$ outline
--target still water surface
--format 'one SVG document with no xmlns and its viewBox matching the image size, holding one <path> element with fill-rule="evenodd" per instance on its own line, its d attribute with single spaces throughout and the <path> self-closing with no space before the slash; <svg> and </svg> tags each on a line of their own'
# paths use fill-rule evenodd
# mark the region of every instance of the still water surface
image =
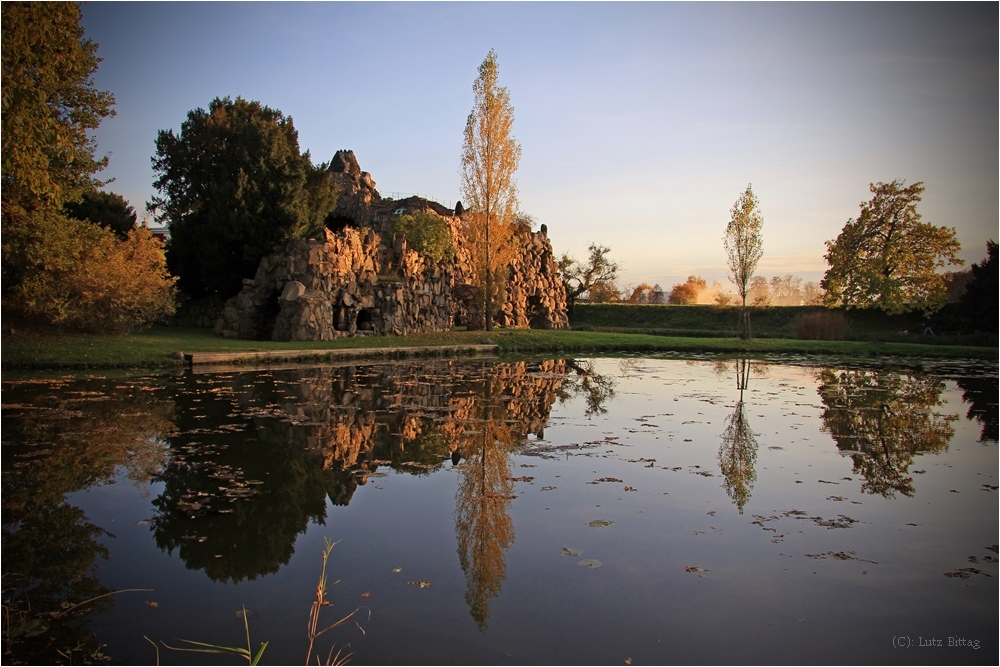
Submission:
<svg viewBox="0 0 1000 667">
<path fill-rule="evenodd" d="M 237 659 L 171 651 L 182 639 L 244 646 L 243 606 L 254 644 L 268 640 L 264 664 L 298 664 L 307 658 L 306 626 L 326 538 L 337 542 L 329 558 L 329 605 L 322 608 L 321 628 L 360 607 L 356 621 L 319 637 L 313 654 L 348 645 L 353 664 L 988 663 L 996 663 L 998 522 L 997 375 L 993 366 L 951 364 L 898 367 L 734 360 L 631 357 L 524 361 L 429 361 L 387 365 L 306 367 L 129 378 L 4 380 L 3 387 L 3 588 L 20 641 L 5 646 L 4 662 L 54 660 L 74 646 L 77 663 L 99 643 L 116 663 L 155 664 L 157 641 L 161 664 L 238 664 Z M 119 589 L 152 589 L 108 596 L 67 611 L 67 606 Z"/>
</svg>

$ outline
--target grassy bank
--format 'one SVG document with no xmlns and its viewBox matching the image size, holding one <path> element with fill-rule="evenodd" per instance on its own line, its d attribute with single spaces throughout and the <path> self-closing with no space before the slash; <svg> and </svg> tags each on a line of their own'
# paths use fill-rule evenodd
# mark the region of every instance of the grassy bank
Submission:
<svg viewBox="0 0 1000 667">
<path fill-rule="evenodd" d="M 736 337 L 739 318 L 739 308 L 703 305 L 683 306 L 627 304 L 578 304 L 570 321 L 574 329 L 628 333 L 652 333 L 657 335 L 695 337 Z M 958 304 L 949 304 L 929 321 L 938 336 L 922 336 L 926 319 L 919 313 L 889 315 L 877 310 L 845 311 L 847 327 L 845 337 L 847 341 L 914 343 L 925 345 L 970 345 L 993 347 L 997 345 L 997 334 L 960 334 Z M 815 312 L 828 312 L 825 308 L 817 306 L 750 308 L 754 338 L 795 338 L 795 321 L 802 315 Z"/>
<path fill-rule="evenodd" d="M 498 330 L 492 333 L 459 331 L 398 337 L 353 337 L 324 342 L 294 342 L 248 341 L 219 338 L 206 329 L 155 327 L 147 331 L 127 336 L 104 336 L 47 332 L 3 332 L 1 351 L 4 370 L 134 368 L 180 367 L 183 361 L 171 357 L 172 352 L 234 352 L 255 350 L 332 349 L 375 347 L 400 347 L 471 344 L 491 342 L 499 346 L 502 353 L 561 353 L 670 352 L 689 353 L 816 354 L 866 358 L 886 356 L 897 357 L 971 358 L 997 361 L 997 348 L 985 347 L 844 341 L 809 341 L 789 339 L 762 338 L 746 343 L 737 339 L 578 331 Z"/>
</svg>

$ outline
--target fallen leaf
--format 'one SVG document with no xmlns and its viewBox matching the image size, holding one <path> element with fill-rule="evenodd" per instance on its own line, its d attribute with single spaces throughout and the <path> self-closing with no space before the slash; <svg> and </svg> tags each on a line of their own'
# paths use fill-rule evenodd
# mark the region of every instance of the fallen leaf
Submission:
<svg viewBox="0 0 1000 667">
<path fill-rule="evenodd" d="M 601 561 L 593 559 L 586 559 L 578 562 L 578 566 L 581 566 L 593 569 L 596 568 L 601 567 L 602 564 Z"/>
<path fill-rule="evenodd" d="M 564 546 L 561 550 L 561 554 L 565 556 L 569 556 L 576 557 L 582 555 L 582 551 L 575 549 L 571 549 Z"/>
<path fill-rule="evenodd" d="M 432 582 L 420 580 L 416 581 L 412 581 L 406 582 L 411 585 L 416 585 L 420 588 L 432 587 Z"/>
<path fill-rule="evenodd" d="M 401 572 L 402 570 L 401 566 L 396 568 L 393 568 L 392 572 L 397 573 Z"/>
<path fill-rule="evenodd" d="M 590 527 L 608 527 L 614 524 L 616 522 L 602 519 L 598 519 L 589 522 L 588 525 Z"/>
<path fill-rule="evenodd" d="M 361 594 L 362 599 L 363 598 L 367 598 L 370 596 L 370 592 L 365 592 Z"/>
</svg>

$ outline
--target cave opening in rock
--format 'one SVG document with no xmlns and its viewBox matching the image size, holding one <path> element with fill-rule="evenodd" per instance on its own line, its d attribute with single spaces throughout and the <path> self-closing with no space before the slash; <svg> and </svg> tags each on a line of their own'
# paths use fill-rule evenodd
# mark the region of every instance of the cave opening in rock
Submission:
<svg viewBox="0 0 1000 667">
<path fill-rule="evenodd" d="M 256 327 L 256 340 L 272 340 L 276 321 L 281 309 L 279 302 L 279 295 L 277 291 L 273 291 L 271 295 L 261 306 L 258 311 Z"/>
<path fill-rule="evenodd" d="M 541 296 L 529 296 L 527 300 L 527 308 L 530 328 L 537 329 L 546 328 L 547 318 L 541 303 Z"/>
<path fill-rule="evenodd" d="M 373 331 L 375 327 L 374 324 L 374 320 L 370 309 L 360 309 L 357 314 L 356 327 L 358 331 Z"/>
<path fill-rule="evenodd" d="M 333 232 L 338 232 L 348 227 L 355 228 L 357 227 L 355 220 L 349 216 L 338 215 L 330 214 L 325 221 L 325 226 Z"/>
</svg>

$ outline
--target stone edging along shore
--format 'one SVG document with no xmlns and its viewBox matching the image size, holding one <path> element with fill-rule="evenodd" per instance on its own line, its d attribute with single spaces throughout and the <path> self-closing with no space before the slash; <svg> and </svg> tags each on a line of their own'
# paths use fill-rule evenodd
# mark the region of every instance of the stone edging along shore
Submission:
<svg viewBox="0 0 1000 667">
<path fill-rule="evenodd" d="M 285 350 L 259 350 L 255 351 L 187 353 L 182 354 L 184 361 L 192 366 L 262 364 L 277 362 L 328 360 L 332 361 L 356 359 L 399 359 L 415 357 L 444 357 L 494 355 L 499 353 L 498 345 L 482 344 L 399 347 L 385 348 L 313 349 Z"/>
</svg>

